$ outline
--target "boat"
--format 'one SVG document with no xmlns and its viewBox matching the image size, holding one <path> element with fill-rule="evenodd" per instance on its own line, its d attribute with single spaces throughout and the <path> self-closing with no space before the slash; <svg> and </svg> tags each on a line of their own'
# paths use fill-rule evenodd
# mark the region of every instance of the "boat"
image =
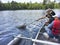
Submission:
<svg viewBox="0 0 60 45">
<path fill-rule="evenodd" d="M 23 30 L 22 29 L 19 31 L 24 32 L 24 34 L 23 33 L 18 34 L 17 36 L 15 36 L 15 38 L 9 42 L 7 45 L 60 45 L 59 43 L 51 41 L 44 38 L 44 36 L 41 34 L 46 30 L 44 30 L 44 26 L 46 22 L 49 19 L 45 18 L 33 23 L 33 24 L 30 24 L 30 25 L 26 26 L 26 29 L 25 30 Z M 25 32 L 30 31 L 28 33 Z M 28 33 L 29 33 L 29 34 Z M 28 35 L 28 36 L 27 35 Z"/>
</svg>

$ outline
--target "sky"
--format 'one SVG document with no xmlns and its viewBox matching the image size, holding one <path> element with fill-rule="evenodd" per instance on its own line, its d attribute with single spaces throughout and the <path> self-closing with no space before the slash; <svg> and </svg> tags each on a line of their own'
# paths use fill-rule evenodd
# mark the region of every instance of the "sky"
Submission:
<svg viewBox="0 0 60 45">
<path fill-rule="evenodd" d="M 43 2 L 43 0 L 13 0 L 14 1 L 19 2 L 30 2 L 31 1 L 32 3 L 36 2 L 41 3 L 39 2 Z M 4 4 L 5 3 L 9 1 L 10 3 L 12 0 L 1 0 Z M 60 2 L 60 0 L 56 0 L 56 2 Z M 52 1 L 54 0 L 50 0 Z"/>
</svg>

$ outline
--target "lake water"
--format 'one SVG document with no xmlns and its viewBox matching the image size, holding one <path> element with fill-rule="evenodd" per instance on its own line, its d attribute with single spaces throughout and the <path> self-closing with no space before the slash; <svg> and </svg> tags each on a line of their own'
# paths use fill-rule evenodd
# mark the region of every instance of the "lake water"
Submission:
<svg viewBox="0 0 60 45">
<path fill-rule="evenodd" d="M 6 40 L 11 37 L 9 36 L 12 35 L 16 35 L 23 32 L 18 31 L 20 30 L 15 27 L 23 23 L 24 23 L 28 24 L 41 17 L 45 15 L 44 14 L 45 10 L 16 10 L 12 11 L 14 10 L 8 11 L 9 10 L 5 11 L 0 11 L 0 45 L 4 45 L 1 43 L 5 42 L 5 40 Z M 60 9 L 56 9 L 54 10 L 56 13 L 60 12 Z M 25 32 L 28 33 L 30 32 Z M 3 44 L 5 45 L 7 44 Z M 6 37 L 7 38 L 5 38 L 5 37 Z M 10 41 L 10 40 L 9 39 L 9 41 Z"/>
<path fill-rule="evenodd" d="M 20 23 L 18 24 L 23 23 L 29 23 L 43 16 L 44 16 L 44 14 L 45 10 L 17 10 L 13 11 L 0 11 L 0 25 L 3 25 L 8 23 L 11 24 L 16 25 L 14 24 Z M 58 10 L 53 10 L 57 13 L 58 12 L 60 12 L 59 8 Z"/>
</svg>

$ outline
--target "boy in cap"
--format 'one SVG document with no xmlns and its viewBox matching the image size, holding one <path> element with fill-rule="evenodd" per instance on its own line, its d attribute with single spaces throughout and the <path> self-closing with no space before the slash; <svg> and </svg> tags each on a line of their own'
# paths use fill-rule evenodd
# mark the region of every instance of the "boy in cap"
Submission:
<svg viewBox="0 0 60 45">
<path fill-rule="evenodd" d="M 54 17 L 54 21 L 52 23 L 45 27 L 45 29 L 47 33 L 42 34 L 47 38 L 54 38 L 59 39 L 58 38 L 60 39 L 60 14 L 59 13 L 54 16 L 52 17 Z M 56 39 L 54 39 L 54 40 L 55 40 Z"/>
</svg>

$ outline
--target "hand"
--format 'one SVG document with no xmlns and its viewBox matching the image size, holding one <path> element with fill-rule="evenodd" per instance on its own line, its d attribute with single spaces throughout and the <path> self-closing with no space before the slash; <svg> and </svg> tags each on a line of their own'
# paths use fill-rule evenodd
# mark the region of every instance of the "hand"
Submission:
<svg viewBox="0 0 60 45">
<path fill-rule="evenodd" d="M 45 23 L 46 27 L 49 23 L 47 22 Z"/>
</svg>

